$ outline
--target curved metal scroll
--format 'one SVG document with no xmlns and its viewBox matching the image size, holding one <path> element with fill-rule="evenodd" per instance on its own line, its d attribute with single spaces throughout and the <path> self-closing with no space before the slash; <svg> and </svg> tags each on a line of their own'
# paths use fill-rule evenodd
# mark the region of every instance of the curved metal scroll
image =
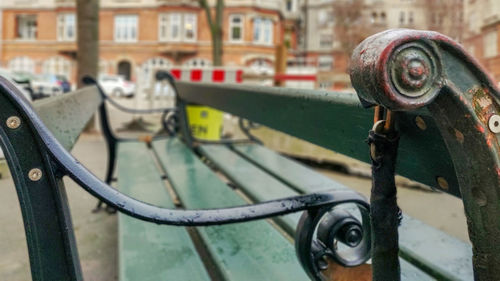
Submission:
<svg viewBox="0 0 500 281">
<path fill-rule="evenodd" d="M 457 44 L 447 37 L 435 32 L 407 30 L 403 29 L 386 31 L 369 37 L 357 47 L 353 54 L 351 68 L 351 80 L 364 106 L 379 104 L 391 110 L 400 111 L 410 111 L 424 107 L 428 109 L 444 140 L 452 158 L 467 217 L 470 238 L 473 245 L 473 261 L 476 280 L 500 280 L 500 210 L 500 116 L 500 96 L 498 88 L 482 67 Z M 437 182 L 445 191 L 448 186 L 446 178 L 437 177 Z"/>
<path fill-rule="evenodd" d="M 371 244 L 370 219 L 369 209 L 367 205 L 358 205 L 359 212 L 361 216 L 361 222 L 351 213 L 351 209 L 340 208 L 334 204 L 320 208 L 307 211 L 302 215 L 298 225 L 295 240 L 296 252 L 300 262 L 312 280 L 320 281 L 324 279 L 321 274 L 322 270 L 326 269 L 328 265 L 325 259 L 330 258 L 336 262 L 343 266 L 350 267 L 357 266 L 365 263 L 370 257 Z M 339 248 L 340 243 L 344 246 L 341 252 Z"/>
</svg>

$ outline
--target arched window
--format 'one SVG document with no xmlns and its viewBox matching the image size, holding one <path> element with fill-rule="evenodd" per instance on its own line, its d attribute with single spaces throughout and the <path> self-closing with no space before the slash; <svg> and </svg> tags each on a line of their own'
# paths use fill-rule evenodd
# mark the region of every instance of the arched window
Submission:
<svg viewBox="0 0 500 281">
<path fill-rule="evenodd" d="M 143 74 L 147 77 L 152 69 L 155 70 L 155 69 L 170 68 L 173 64 L 170 60 L 165 58 L 159 57 L 155 57 L 149 59 L 142 64 L 142 68 Z"/>
<path fill-rule="evenodd" d="M 34 63 L 32 59 L 28 57 L 24 56 L 20 57 L 16 57 L 10 60 L 8 65 L 10 70 L 13 71 L 20 71 L 33 73 L 34 71 Z"/>
<path fill-rule="evenodd" d="M 192 58 L 194 59 L 187 60 L 187 61 L 183 63 L 183 66 L 195 68 L 202 68 L 211 67 L 212 65 L 211 61 L 206 59 L 200 58 Z"/>
<path fill-rule="evenodd" d="M 60 56 L 55 56 L 57 57 L 52 57 L 44 61 L 42 67 L 42 72 L 45 74 L 51 74 L 62 75 L 68 78 L 72 77 L 71 76 L 71 61 L 65 58 Z"/>
<path fill-rule="evenodd" d="M 249 63 L 249 68 L 256 72 L 260 74 L 270 74 L 274 73 L 274 69 L 273 65 L 269 60 L 262 58 L 258 58 L 253 60 Z"/>
<path fill-rule="evenodd" d="M 141 66 L 141 73 L 142 77 L 138 77 L 138 80 L 143 81 L 144 84 L 147 88 L 150 84 L 150 80 L 155 78 L 150 75 L 155 75 L 150 72 L 152 71 L 156 72 L 158 70 L 163 69 L 167 70 L 173 66 L 173 64 L 171 60 L 165 58 L 159 57 L 153 57 L 155 58 L 151 58 L 144 62 Z"/>
</svg>

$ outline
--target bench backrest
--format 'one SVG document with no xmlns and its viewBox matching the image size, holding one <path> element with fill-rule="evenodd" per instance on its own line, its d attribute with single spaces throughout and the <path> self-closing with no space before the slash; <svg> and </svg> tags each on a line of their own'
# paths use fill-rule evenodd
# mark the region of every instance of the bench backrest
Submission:
<svg viewBox="0 0 500 281">
<path fill-rule="evenodd" d="M 368 163 L 370 161 L 366 143 L 367 133 L 373 125 L 374 109 L 363 109 L 358 97 L 354 93 L 336 92 L 321 90 L 313 90 L 274 88 L 258 86 L 237 85 L 198 84 L 183 82 L 177 82 L 178 96 L 186 103 L 204 104 L 256 122 L 315 144 Z M 400 155 L 397 169 L 397 173 L 416 181 L 460 197 L 460 192 L 452 160 L 445 143 L 434 120 L 427 109 L 412 112 L 402 112 L 400 116 L 401 132 Z M 445 178 L 449 184 L 445 190 L 435 181 L 438 176 Z M 427 129 L 421 130 L 415 121 L 418 117 L 425 125 Z"/>
</svg>

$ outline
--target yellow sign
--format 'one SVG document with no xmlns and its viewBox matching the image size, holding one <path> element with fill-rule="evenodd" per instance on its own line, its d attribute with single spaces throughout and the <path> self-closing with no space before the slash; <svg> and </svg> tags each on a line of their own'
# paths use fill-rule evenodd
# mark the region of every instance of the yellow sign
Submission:
<svg viewBox="0 0 500 281">
<path fill-rule="evenodd" d="M 205 106 L 195 106 L 191 105 L 187 107 L 187 114 L 190 128 L 192 136 L 198 139 L 202 140 L 206 140 L 213 141 L 220 140 L 222 131 L 223 119 L 223 113 L 215 109 Z"/>
</svg>

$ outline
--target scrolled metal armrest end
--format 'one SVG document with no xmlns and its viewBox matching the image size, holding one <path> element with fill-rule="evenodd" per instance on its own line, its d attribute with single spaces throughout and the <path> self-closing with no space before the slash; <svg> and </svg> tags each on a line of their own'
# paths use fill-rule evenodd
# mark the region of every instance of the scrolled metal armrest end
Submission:
<svg viewBox="0 0 500 281">
<path fill-rule="evenodd" d="M 369 204 L 358 200 L 355 204 L 357 208 L 342 208 L 346 204 L 353 205 L 348 199 L 344 201 L 330 204 L 317 209 L 305 211 L 302 216 L 297 227 L 295 242 L 297 256 L 301 264 L 309 276 L 313 280 L 322 280 L 321 275 L 323 270 L 327 269 L 328 265 L 325 258 L 329 258 L 342 266 L 349 267 L 358 266 L 365 263 L 371 256 L 371 233 L 369 213 Z M 357 217 L 354 213 L 358 213 Z"/>
<path fill-rule="evenodd" d="M 392 110 L 412 110 L 428 104 L 434 99 L 446 83 L 446 78 L 444 74 L 442 61 L 438 44 L 440 42 L 453 43 L 451 39 L 436 32 L 401 29 L 396 29 L 376 34 L 364 40 L 354 51 L 351 59 L 350 74 L 352 83 L 363 105 L 367 107 L 378 104 Z"/>
</svg>

